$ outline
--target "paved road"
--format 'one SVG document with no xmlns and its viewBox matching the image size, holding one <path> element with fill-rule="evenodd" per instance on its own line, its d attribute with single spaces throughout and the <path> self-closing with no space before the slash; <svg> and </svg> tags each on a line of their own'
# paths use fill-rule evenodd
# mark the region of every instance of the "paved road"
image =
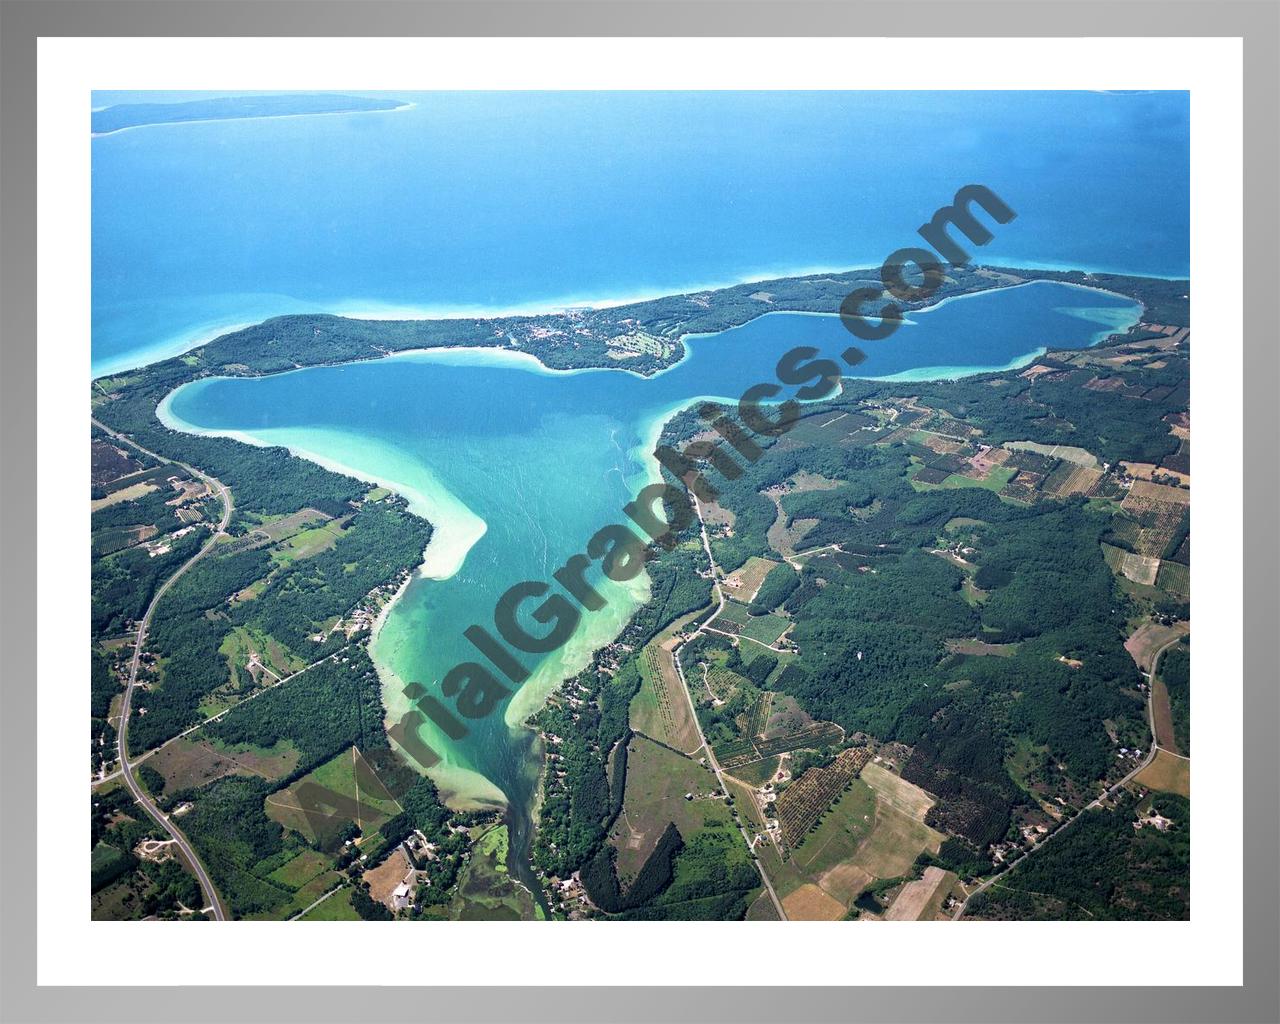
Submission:
<svg viewBox="0 0 1280 1024">
<path fill-rule="evenodd" d="M 134 768 L 166 747 L 220 719 L 230 712 L 324 663 L 342 655 L 350 650 L 351 645 L 347 645 L 307 665 L 295 672 L 283 677 L 276 676 L 276 681 L 261 687 L 230 706 L 171 737 L 159 745 L 144 752 L 133 759 L 130 766 Z M 119 769 L 90 782 L 91 788 L 95 788 L 123 773 Z M 259 662 L 260 666 L 266 671 L 271 672 Z"/>
<path fill-rule="evenodd" d="M 705 751 L 708 763 L 712 769 L 722 792 L 728 797 L 731 792 L 724 778 L 724 774 L 702 730 L 679 655 L 680 644 L 672 649 L 671 653 L 702 747 Z M 694 502 L 699 518 L 703 544 L 711 567 L 713 582 L 719 602 L 715 613 L 697 629 L 698 633 L 723 610 L 725 599 L 711 551 L 699 501 L 695 498 Z M 781 921 L 787 919 L 786 914 L 762 863 L 757 855 L 753 859 Z M 739 828 L 750 851 L 754 852 L 753 838 L 740 823 Z"/>
<path fill-rule="evenodd" d="M 1100 806 L 1105 798 L 1113 797 L 1140 772 L 1151 764 L 1160 748 L 1157 743 L 1152 702 L 1153 687 L 1149 684 L 1164 652 L 1182 640 L 1183 635 L 1172 639 L 1158 649 L 1152 660 L 1152 672 L 1149 677 L 1147 711 L 1152 740 L 1148 754 L 1140 764 L 1038 843 L 1026 853 L 1026 857 L 1032 856 L 1074 823 L 1085 813 Z M 1025 857 L 1013 865 L 1006 867 L 985 881 L 969 894 L 953 916 L 953 920 L 960 920 L 974 897 L 987 890 L 1021 862 Z"/>
<path fill-rule="evenodd" d="M 220 496 L 224 506 L 222 519 L 205 544 L 157 589 L 139 624 L 127 682 L 120 707 L 120 725 L 117 737 L 120 772 L 136 802 L 165 830 L 178 846 L 201 886 L 206 903 L 216 920 L 226 920 L 226 913 L 213 883 L 191 844 L 177 826 L 163 813 L 135 779 L 129 758 L 127 740 L 132 698 L 148 628 L 158 603 L 173 584 L 212 549 L 226 530 L 234 510 L 231 494 L 222 483 L 192 467 L 165 458 L 140 446 L 128 438 L 106 427 L 95 419 L 93 423 L 112 437 L 164 463 L 180 466 L 206 483 L 209 488 Z"/>
</svg>

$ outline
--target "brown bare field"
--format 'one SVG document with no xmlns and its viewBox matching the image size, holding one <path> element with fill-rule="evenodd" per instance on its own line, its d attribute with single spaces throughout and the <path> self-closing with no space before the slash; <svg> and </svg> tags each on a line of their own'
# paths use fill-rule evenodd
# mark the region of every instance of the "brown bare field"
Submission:
<svg viewBox="0 0 1280 1024">
<path fill-rule="evenodd" d="M 735 597 L 745 602 L 750 602 L 754 597 L 765 577 L 779 563 L 756 556 L 751 556 L 743 566 L 726 576 L 724 583 L 729 592 Z"/>
<path fill-rule="evenodd" d="M 818 879 L 818 883 L 824 891 L 844 898 L 847 904 L 851 904 L 862 892 L 876 880 L 875 875 L 852 861 L 836 865 L 825 872 Z"/>
<path fill-rule="evenodd" d="M 880 800 L 919 822 L 923 822 L 927 812 L 934 804 L 934 799 L 922 789 L 894 774 L 877 762 L 872 762 L 862 769 L 861 777 L 874 790 Z"/>
<path fill-rule="evenodd" d="M 183 738 L 174 741 L 163 747 L 144 762 L 165 776 L 165 789 L 174 792 L 184 789 L 197 787 L 230 774 L 252 774 L 250 769 L 217 752 L 206 742 Z"/>
<path fill-rule="evenodd" d="M 956 876 L 952 873 L 936 866 L 926 867 L 921 879 L 911 881 L 904 886 L 883 917 L 888 921 L 905 921 L 928 920 L 936 916 L 940 905 Z"/>
<path fill-rule="evenodd" d="M 843 919 L 847 911 L 843 905 L 814 884 L 808 882 L 782 900 L 784 910 L 789 920 L 812 921 L 831 921 Z"/>
<path fill-rule="evenodd" d="M 1157 677 L 1152 679 L 1151 694 L 1152 716 L 1156 741 L 1159 746 L 1177 754 L 1182 753 L 1177 743 L 1173 726 L 1170 702 L 1166 685 Z"/>
<path fill-rule="evenodd" d="M 90 503 L 91 511 L 95 511 L 123 502 L 138 499 L 159 489 L 154 483 L 144 481 L 118 490 L 100 499 L 93 499 Z"/>
<path fill-rule="evenodd" d="M 381 903 L 389 909 L 393 909 L 392 896 L 394 890 L 405 878 L 409 872 L 410 866 L 402 850 L 398 846 L 380 865 L 365 872 L 362 878 L 369 883 L 369 895 L 375 901 Z"/>
<path fill-rule="evenodd" d="M 1045 487 L 1046 492 L 1061 497 L 1065 497 L 1076 494 L 1088 494 L 1102 477 L 1104 473 L 1099 469 L 1076 465 L 1062 480 L 1054 478 Z"/>
<path fill-rule="evenodd" d="M 1125 643 L 1125 649 L 1130 653 L 1139 669 L 1150 673 L 1152 666 L 1151 661 L 1157 651 L 1169 641 L 1188 634 L 1190 630 L 1190 621 L 1182 620 L 1167 627 L 1155 622 L 1146 622 L 1134 632 Z"/>
<path fill-rule="evenodd" d="M 1142 480 L 1135 480 L 1130 489 L 1129 494 L 1122 504 L 1126 511 L 1146 511 L 1152 505 L 1190 506 L 1190 490 Z"/>
<path fill-rule="evenodd" d="M 1148 788 L 1174 793 L 1190 798 L 1190 761 L 1175 755 L 1166 750 L 1157 750 L 1155 759 L 1134 778 L 1135 782 Z"/>
</svg>

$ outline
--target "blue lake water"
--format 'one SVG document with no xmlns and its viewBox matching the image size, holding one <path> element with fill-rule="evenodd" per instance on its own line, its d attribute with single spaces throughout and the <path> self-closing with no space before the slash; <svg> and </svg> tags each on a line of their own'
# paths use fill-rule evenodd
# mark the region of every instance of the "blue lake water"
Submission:
<svg viewBox="0 0 1280 1024">
<path fill-rule="evenodd" d="M 105 374 L 174 354 L 227 328 L 283 313 L 538 309 L 605 299 L 660 294 L 819 269 L 879 266 L 966 183 L 987 184 L 1019 213 L 979 255 L 982 261 L 1180 276 L 1188 273 L 1188 96 L 1184 93 L 790 93 L 395 93 L 415 106 L 395 112 L 166 125 L 129 130 L 93 140 L 93 369 Z M 702 396 L 734 399 L 751 384 L 773 380 L 776 358 L 800 343 L 837 355 L 851 338 L 831 316 L 772 314 L 720 335 L 693 339 L 681 364 L 649 380 L 618 369 L 553 374 L 529 360 L 493 352 L 436 352 L 253 379 L 199 381 L 173 395 L 161 412 L 175 426 L 287 446 L 318 461 L 395 487 L 438 527 L 422 570 L 390 611 L 373 647 L 392 719 L 405 707 L 404 682 L 430 683 L 471 652 L 460 633 L 471 622 L 490 623 L 497 595 L 519 579 L 544 579 L 620 509 L 655 469 L 648 455 L 656 428 L 672 410 Z M 1054 284 L 1036 284 L 954 301 L 920 313 L 885 342 L 868 343 L 860 375 L 934 377 L 1015 364 L 1048 345 L 1086 345 L 1136 320 L 1137 307 L 1113 295 Z M 524 878 L 537 759 L 519 722 L 620 627 L 647 592 L 645 580 L 602 587 L 611 603 L 584 618 L 570 645 L 547 657 L 509 705 L 455 744 L 428 725 L 423 737 L 445 756 L 437 781 L 463 803 L 511 803 L 513 866 Z M 138 94 L 97 94 L 95 105 L 149 98 Z"/>
<path fill-rule="evenodd" d="M 981 253 L 982 260 L 1179 275 L 1188 273 L 1188 98 L 1186 93 L 734 93 L 478 93 L 393 94 L 416 105 L 403 111 L 153 126 L 95 138 L 93 148 L 93 367 L 102 374 L 174 353 L 223 327 L 297 311 L 433 310 L 533 308 L 582 299 L 664 294 L 799 270 L 877 266 L 967 182 L 988 184 L 1019 213 Z M 148 98 L 146 93 L 99 93 L 94 105 Z"/>
<path fill-rule="evenodd" d="M 775 363 L 791 347 L 808 344 L 835 358 L 851 341 L 837 317 L 777 313 L 721 333 L 689 339 L 689 353 L 677 366 L 648 379 L 624 370 L 548 371 L 528 357 L 503 352 L 438 350 L 340 366 L 310 368 L 264 378 L 208 378 L 183 386 L 167 400 L 161 416 L 174 427 L 287 446 L 322 463 L 395 487 L 437 525 L 424 571 L 393 606 L 374 646 L 391 723 L 407 710 L 406 682 L 435 685 L 452 666 L 477 657 L 461 632 L 473 622 L 492 627 L 495 602 L 508 587 L 523 580 L 545 581 L 602 526 L 623 520 L 621 509 L 656 470 L 650 456 L 656 429 L 672 411 L 702 396 L 735 401 L 752 384 L 775 381 Z M 1024 362 L 1047 345 L 1086 346 L 1137 321 L 1141 309 L 1128 299 L 1095 290 L 1051 283 L 1037 283 L 953 300 L 917 314 L 886 341 L 868 344 L 859 375 L 932 377 Z M 605 610 L 585 614 L 569 644 L 531 665 L 535 674 L 498 713 L 473 725 L 470 737 L 454 742 L 428 721 L 420 735 L 445 760 L 432 773 L 456 802 L 478 804 L 509 803 L 526 813 L 535 788 L 537 758 L 529 756 L 533 736 L 520 724 L 561 680 L 587 663 L 593 651 L 614 637 L 647 593 L 645 578 L 626 585 L 603 582 L 592 577 L 610 602 Z"/>
</svg>

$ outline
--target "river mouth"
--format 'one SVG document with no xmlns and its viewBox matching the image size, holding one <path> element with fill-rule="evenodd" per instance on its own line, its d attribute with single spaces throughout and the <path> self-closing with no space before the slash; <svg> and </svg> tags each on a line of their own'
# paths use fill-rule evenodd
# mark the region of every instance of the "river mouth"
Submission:
<svg viewBox="0 0 1280 1024">
<path fill-rule="evenodd" d="M 627 523 L 622 508 L 658 471 L 650 454 L 657 432 L 672 412 L 708 395 L 733 401 L 754 384 L 773 382 L 778 357 L 800 344 L 837 356 L 850 336 L 834 316 L 773 313 L 726 332 L 687 339 L 688 354 L 679 364 L 649 379 L 611 369 L 555 372 L 495 353 L 428 352 L 251 378 L 202 378 L 167 396 L 157 413 L 170 428 L 286 447 L 324 466 L 395 489 L 436 526 L 421 567 L 385 614 L 372 648 L 391 725 L 412 703 L 406 691 L 414 682 L 437 696 L 440 679 L 461 662 L 484 660 L 463 634 L 473 624 L 494 632 L 494 606 L 507 589 L 520 581 L 552 582 L 554 573 L 606 524 Z M 531 677 L 488 715 L 468 722 L 465 738 L 453 739 L 428 720 L 418 737 L 442 758 L 429 772 L 453 806 L 506 808 L 511 873 L 540 895 L 530 860 L 541 762 L 540 745 L 526 723 L 558 686 L 588 664 L 594 652 L 615 638 L 649 594 L 645 575 L 625 586 L 602 579 L 594 568 L 591 581 L 607 599 L 601 611 L 583 611 L 568 644 L 538 659 L 519 655 Z M 908 379 L 949 377 L 1022 365 L 1049 346 L 1086 347 L 1138 320 L 1140 306 L 1110 293 L 1051 282 L 979 293 L 915 313 L 891 340 L 868 346 L 862 377 Z M 536 635 L 547 631 L 524 614 L 525 625 Z"/>
</svg>

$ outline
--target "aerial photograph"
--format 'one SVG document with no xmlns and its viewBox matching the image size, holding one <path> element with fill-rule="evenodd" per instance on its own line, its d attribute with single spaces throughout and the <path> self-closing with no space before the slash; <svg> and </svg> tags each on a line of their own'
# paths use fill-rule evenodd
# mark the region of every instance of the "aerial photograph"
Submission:
<svg viewBox="0 0 1280 1024">
<path fill-rule="evenodd" d="M 1190 97 L 1177 91 L 639 91 L 101 92 L 86 111 L 92 156 L 90 715 L 91 914 L 94 921 L 1184 921 L 1190 919 Z"/>
</svg>

